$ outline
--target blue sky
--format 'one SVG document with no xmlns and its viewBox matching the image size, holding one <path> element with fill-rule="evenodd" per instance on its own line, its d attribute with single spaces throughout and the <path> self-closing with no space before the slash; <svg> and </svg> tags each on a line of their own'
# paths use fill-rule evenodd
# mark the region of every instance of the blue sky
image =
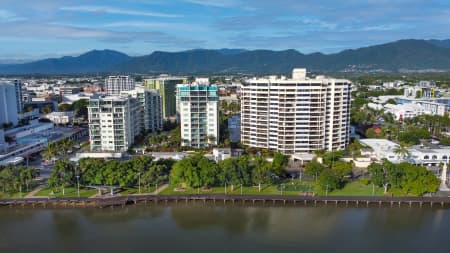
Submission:
<svg viewBox="0 0 450 253">
<path fill-rule="evenodd" d="M 327 53 L 408 38 L 427 39 L 431 38 L 442 39 L 450 39 L 450 1 L 446 0 L 306 0 L 128 0 L 0 0 L 0 59 L 32 59 L 65 55 L 76 55 L 92 49 L 113 49 L 133 55 L 148 54 L 155 50 L 176 51 L 197 48 L 227 48 L 272 49 L 278 50 L 293 48 L 305 53 L 319 51 Z"/>
</svg>

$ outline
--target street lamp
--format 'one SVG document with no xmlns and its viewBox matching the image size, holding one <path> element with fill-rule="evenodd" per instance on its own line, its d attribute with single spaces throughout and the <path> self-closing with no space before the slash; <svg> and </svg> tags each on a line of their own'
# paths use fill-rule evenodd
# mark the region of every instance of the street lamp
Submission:
<svg viewBox="0 0 450 253">
<path fill-rule="evenodd" d="M 227 192 L 227 183 L 225 182 L 224 189 L 225 195 Z"/>
<path fill-rule="evenodd" d="M 241 183 L 240 188 L 240 192 L 242 196 L 243 193 L 243 185 Z"/>
<path fill-rule="evenodd" d="M 80 196 L 80 192 L 79 179 L 79 175 L 76 176 L 77 180 L 77 194 L 79 198 Z"/>
</svg>

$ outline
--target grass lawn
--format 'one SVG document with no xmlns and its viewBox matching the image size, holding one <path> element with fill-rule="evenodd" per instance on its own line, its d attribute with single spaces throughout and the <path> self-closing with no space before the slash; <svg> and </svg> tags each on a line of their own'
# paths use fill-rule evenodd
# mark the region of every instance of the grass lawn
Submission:
<svg viewBox="0 0 450 253">
<path fill-rule="evenodd" d="M 358 181 L 348 183 L 343 189 L 334 190 L 327 195 L 332 196 L 372 196 L 373 194 L 373 188 L 372 184 L 366 185 L 362 184 Z M 384 190 L 382 187 L 379 187 L 375 186 L 375 189 L 374 196 L 383 196 Z M 325 195 L 325 193 L 321 193 L 320 195 Z"/>
<path fill-rule="evenodd" d="M 139 189 L 138 187 L 135 187 L 131 188 L 124 188 L 121 190 L 119 191 L 118 189 L 116 192 L 121 194 L 122 195 L 135 194 L 139 194 Z M 156 189 L 156 187 L 154 185 L 147 188 L 148 187 L 141 186 L 141 194 L 146 194 L 153 193 Z M 162 186 L 160 185 L 159 185 L 158 188 Z"/>
<path fill-rule="evenodd" d="M 62 188 L 55 189 L 49 188 L 45 188 L 35 194 L 35 196 L 39 196 L 50 197 L 54 196 L 55 197 L 78 197 L 77 191 L 77 187 L 68 187 L 63 190 L 65 190 L 65 194 L 63 196 L 62 192 Z M 97 193 L 97 189 L 92 189 L 80 188 L 80 197 L 89 197 Z M 54 191 L 54 195 L 51 195 L 52 190 Z"/>
<path fill-rule="evenodd" d="M 18 192 L 16 193 L 0 193 L 0 198 L 22 198 L 26 196 L 29 192 L 32 192 L 30 191 L 28 192 L 22 192 L 22 194 Z"/>
<path fill-rule="evenodd" d="M 27 190 L 25 188 L 22 193 L 18 192 L 14 193 L 4 193 L 0 192 L 0 198 L 22 198 L 26 196 L 29 193 L 35 189 L 39 185 L 36 185 L 32 187 L 30 185 L 29 191 L 25 191 Z"/>
<path fill-rule="evenodd" d="M 181 187 L 178 185 L 169 185 L 165 190 L 160 193 L 162 195 L 188 194 L 225 194 L 225 187 L 213 187 L 208 190 L 204 190 L 195 188 L 188 188 L 184 191 L 175 191 L 175 188 Z M 242 194 L 253 195 L 280 195 L 282 193 L 276 185 L 261 185 L 261 190 L 260 192 L 258 186 L 248 186 L 242 187 Z M 235 186 L 233 192 L 231 192 L 231 185 L 227 185 L 227 194 L 234 194 L 238 195 L 241 194 L 241 186 Z M 288 191 L 283 191 L 283 195 L 297 195 L 301 194 L 301 191 L 294 191 L 296 190 Z"/>
</svg>

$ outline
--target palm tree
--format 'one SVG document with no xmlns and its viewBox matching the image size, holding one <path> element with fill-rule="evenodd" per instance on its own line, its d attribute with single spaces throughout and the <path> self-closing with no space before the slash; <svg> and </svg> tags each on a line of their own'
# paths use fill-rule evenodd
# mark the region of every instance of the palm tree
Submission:
<svg viewBox="0 0 450 253">
<path fill-rule="evenodd" d="M 409 152 L 405 145 L 403 144 L 405 143 L 400 143 L 399 146 L 398 146 L 394 149 L 394 153 L 397 155 L 402 159 L 404 159 L 409 156 Z"/>
<path fill-rule="evenodd" d="M 29 189 L 29 184 L 36 176 L 37 172 L 35 168 L 31 167 L 30 167 L 26 169 L 22 168 L 20 174 L 20 178 L 21 184 L 25 184 L 27 193 Z"/>
<path fill-rule="evenodd" d="M 71 139 L 67 138 L 65 139 L 64 139 L 60 142 L 60 146 L 64 154 L 65 155 L 66 155 L 68 151 L 72 149 L 73 143 L 73 141 Z"/>
<path fill-rule="evenodd" d="M 51 160 L 56 156 L 58 148 L 56 143 L 54 142 L 49 142 L 42 155 L 45 160 Z"/>
</svg>

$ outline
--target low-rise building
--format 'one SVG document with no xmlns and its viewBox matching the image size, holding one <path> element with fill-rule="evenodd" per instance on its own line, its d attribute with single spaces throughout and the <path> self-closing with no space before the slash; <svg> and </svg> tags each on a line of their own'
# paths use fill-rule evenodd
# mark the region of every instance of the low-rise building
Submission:
<svg viewBox="0 0 450 253">
<path fill-rule="evenodd" d="M 53 88 L 53 92 L 56 94 L 60 94 L 62 96 L 66 95 L 70 95 L 77 94 L 81 92 L 81 87 L 62 86 L 61 86 L 59 87 L 55 87 Z"/>
<path fill-rule="evenodd" d="M 422 115 L 435 115 L 444 116 L 449 110 L 449 105 L 445 103 L 442 103 L 432 99 L 420 99 L 410 98 L 399 96 L 384 96 L 373 100 L 373 102 L 368 103 L 367 107 L 374 110 L 383 110 L 388 113 L 392 114 L 396 120 L 412 118 Z M 390 99 L 395 99 L 397 104 L 386 103 Z"/>
<path fill-rule="evenodd" d="M 41 142 L 36 142 L 20 144 L 16 144 L 10 145 L 2 152 L 0 152 L 0 165 L 6 165 L 11 159 L 15 159 L 17 157 L 26 157 L 34 153 L 40 152 L 41 151 L 46 147 L 47 143 L 43 141 Z"/>
<path fill-rule="evenodd" d="M 70 111 L 66 112 L 53 112 L 46 115 L 45 114 L 45 118 L 49 119 L 51 121 L 55 124 L 68 124 L 72 122 L 73 122 L 74 114 L 74 112 L 73 111 Z"/>
<path fill-rule="evenodd" d="M 26 137 L 27 136 L 51 130 L 54 126 L 53 123 L 41 123 L 36 120 L 30 121 L 30 124 L 28 125 L 23 126 L 11 129 L 5 131 L 5 136 L 8 136 L 10 139 L 15 140 Z"/>
<path fill-rule="evenodd" d="M 216 162 L 224 160 L 232 157 L 232 152 L 231 148 L 214 148 L 213 151 L 213 155 L 214 159 Z"/>
<path fill-rule="evenodd" d="M 397 163 L 402 162 L 407 162 L 418 165 L 429 166 L 438 166 L 439 164 L 448 163 L 450 160 L 450 146 L 445 146 L 431 145 L 430 147 L 426 147 L 418 145 L 407 149 L 407 154 L 400 154 L 395 151 L 399 146 L 398 144 L 388 140 L 382 139 L 361 139 L 360 143 L 367 146 L 371 148 L 372 152 L 369 150 L 365 149 L 364 153 L 362 152 L 363 155 L 366 155 L 375 160 L 381 161 L 382 159 L 386 159 L 391 162 Z"/>
<path fill-rule="evenodd" d="M 421 81 L 418 83 L 413 87 L 406 87 L 404 90 L 404 96 L 406 97 L 421 98 L 434 98 L 438 96 L 438 91 L 436 87 L 436 83 L 433 81 Z"/>
<path fill-rule="evenodd" d="M 434 145 L 430 147 L 414 146 L 408 150 L 409 155 L 408 156 L 408 162 L 419 165 L 428 166 L 438 166 L 439 164 L 448 163 L 450 159 L 450 146 L 438 146 Z"/>
<path fill-rule="evenodd" d="M 370 147 L 370 149 L 374 152 L 370 152 L 366 151 L 365 154 L 370 154 L 370 158 L 380 161 L 383 159 L 386 159 L 392 162 L 398 163 L 399 162 L 403 161 L 402 156 L 398 154 L 395 153 L 395 150 L 400 146 L 396 143 L 385 139 L 360 139 L 359 142 L 364 145 Z"/>
</svg>

